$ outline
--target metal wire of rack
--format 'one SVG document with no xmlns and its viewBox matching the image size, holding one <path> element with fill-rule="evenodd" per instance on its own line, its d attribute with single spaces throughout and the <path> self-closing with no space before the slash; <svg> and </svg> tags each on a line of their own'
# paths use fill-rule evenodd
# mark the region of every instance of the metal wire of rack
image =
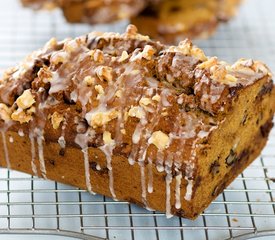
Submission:
<svg viewBox="0 0 275 240">
<path fill-rule="evenodd" d="M 275 155 L 274 151 L 275 143 L 275 131 L 272 131 L 268 144 L 259 158 L 224 191 L 196 221 L 192 221 L 175 217 L 167 220 L 164 213 L 149 212 L 134 205 L 120 201 L 116 202 L 99 195 L 93 196 L 82 190 L 57 183 L 40 179 L 21 173 L 0 168 L 0 239 L 2 234 L 24 234 L 57 235 L 73 237 L 81 239 L 146 239 L 176 239 L 246 239 L 257 236 L 275 236 Z M 273 12 L 275 5 L 274 0 L 263 0 L 260 5 L 257 0 L 251 0 L 244 3 L 237 18 L 226 25 L 221 26 L 216 34 L 210 39 L 195 42 L 210 55 L 216 55 L 225 60 L 232 62 L 241 56 L 247 58 L 251 57 L 263 60 L 274 70 L 275 66 L 275 16 Z M 21 8 L 17 0 L 0 1 L 0 72 L 7 67 L 12 66 L 31 51 L 43 45 L 50 37 L 55 36 L 59 39 L 77 36 L 96 29 L 109 30 L 110 26 L 104 25 L 93 27 L 86 25 L 71 25 L 67 24 L 58 10 L 52 13 L 42 12 L 37 13 Z M 127 23 L 123 22 L 111 26 L 111 30 L 121 32 Z"/>
</svg>

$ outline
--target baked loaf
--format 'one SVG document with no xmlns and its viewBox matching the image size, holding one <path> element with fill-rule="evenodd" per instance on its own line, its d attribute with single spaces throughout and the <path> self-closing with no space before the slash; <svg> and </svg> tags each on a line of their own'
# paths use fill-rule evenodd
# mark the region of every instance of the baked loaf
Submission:
<svg viewBox="0 0 275 240">
<path fill-rule="evenodd" d="M 140 32 L 163 42 L 174 44 L 177 43 L 186 37 L 190 38 L 201 37 L 209 37 L 216 29 L 220 22 L 224 22 L 227 21 L 234 16 L 237 9 L 241 1 L 239 0 L 190 0 L 155 0 L 152 4 L 148 5 L 146 9 L 139 15 L 132 19 L 132 23 L 136 25 L 142 31 Z"/>
<path fill-rule="evenodd" d="M 136 25 L 140 29 L 142 33 L 166 43 L 177 43 L 186 37 L 190 38 L 201 37 L 207 37 L 215 31 L 220 22 L 228 21 L 234 15 L 241 0 L 211 0 L 207 1 L 203 0 L 152 0 L 148 1 L 142 0 L 99 0 L 97 1 L 93 0 L 21 0 L 24 6 L 30 6 L 36 9 L 44 8 L 45 9 L 51 9 L 57 7 L 61 8 L 66 18 L 69 22 L 76 23 L 85 22 L 90 24 L 111 22 L 120 19 L 132 18 L 132 23 Z"/>
<path fill-rule="evenodd" d="M 94 32 L 75 39 L 58 42 L 53 38 L 41 49 L 32 53 L 20 65 L 5 72 L 0 87 L 1 146 L 0 157 L 0 166 L 9 168 L 68 184 L 117 199 L 136 203 L 147 208 L 166 212 L 167 216 L 176 215 L 192 219 L 196 218 L 226 186 L 258 156 L 265 145 L 271 128 L 275 107 L 274 99 L 275 93 L 270 71 L 265 65 L 258 61 L 241 59 L 232 65 L 219 61 L 216 57 L 209 58 L 187 39 L 176 46 L 169 47 L 138 34 L 135 26 L 131 25 L 124 34 Z"/>
<path fill-rule="evenodd" d="M 101 23 L 105 23 L 128 18 L 136 16 L 145 6 L 146 1 L 144 0 L 86 0 L 21 0 L 24 6 L 29 7 L 36 9 L 44 9 L 51 10 L 58 7 L 62 9 L 64 15 L 68 22 L 77 23 L 83 22 L 92 24 Z"/>
</svg>

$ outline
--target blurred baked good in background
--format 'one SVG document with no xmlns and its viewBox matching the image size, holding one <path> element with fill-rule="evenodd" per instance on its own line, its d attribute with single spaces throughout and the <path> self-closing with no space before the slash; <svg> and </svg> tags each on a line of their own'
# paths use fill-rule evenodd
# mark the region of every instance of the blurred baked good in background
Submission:
<svg viewBox="0 0 275 240">
<path fill-rule="evenodd" d="M 139 28 L 141 33 L 148 35 L 152 38 L 168 43 L 173 44 L 177 43 L 187 37 L 188 38 L 208 37 L 213 34 L 220 23 L 227 21 L 235 15 L 241 0 L 152 0 L 148 1 L 144 0 L 58 0 L 21 0 L 24 6 L 31 7 L 35 9 L 46 9 L 50 10 L 58 7 L 62 9 L 64 15 L 68 22 L 75 23 L 87 23 L 91 24 L 104 23 L 108 23 L 119 20 L 128 19 Z"/>
</svg>

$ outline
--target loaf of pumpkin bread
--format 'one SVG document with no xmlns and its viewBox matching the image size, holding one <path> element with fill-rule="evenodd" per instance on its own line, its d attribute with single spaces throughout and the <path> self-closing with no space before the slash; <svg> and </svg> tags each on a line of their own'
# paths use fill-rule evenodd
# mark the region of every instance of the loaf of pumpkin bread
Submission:
<svg viewBox="0 0 275 240">
<path fill-rule="evenodd" d="M 270 71 L 262 62 L 242 59 L 231 65 L 221 61 L 214 57 L 206 57 L 203 51 L 195 46 L 188 39 L 175 46 L 166 46 L 137 33 L 136 26 L 130 25 L 124 34 L 94 32 L 75 39 L 69 39 L 59 42 L 52 38 L 42 49 L 31 53 L 19 66 L 6 70 L 0 84 L 0 126 L 1 132 L 0 149 L 0 166 L 5 167 L 71 185 L 110 197 L 135 203 L 146 208 L 166 212 L 168 217 L 174 215 L 194 219 L 258 156 L 265 145 L 272 126 L 272 121 L 275 109 L 275 93 Z"/>
<path fill-rule="evenodd" d="M 105 23 L 128 18 L 135 16 L 143 10 L 146 4 L 147 0 L 95 0 L 21 0 L 23 6 L 30 7 L 34 9 L 42 9 L 51 10 L 56 8 L 60 8 L 68 22 L 75 23 L 81 23 L 81 22 L 93 24 L 100 23 Z"/>
<path fill-rule="evenodd" d="M 24 6 L 31 7 L 35 9 L 47 9 L 60 8 L 68 22 L 75 23 L 81 23 L 81 22 L 93 24 L 110 22 L 122 19 L 131 18 L 132 23 L 136 25 L 140 30 L 142 34 L 146 34 L 155 39 L 172 44 L 177 43 L 185 38 L 206 37 L 210 36 L 216 29 L 219 23 L 227 21 L 234 16 L 241 0 L 153 0 L 146 1 L 144 0 L 58 0 L 21 0 Z"/>
<path fill-rule="evenodd" d="M 186 37 L 191 38 L 199 38 L 197 37 L 206 38 L 213 34 L 221 22 L 226 22 L 234 16 L 240 4 L 241 0 L 190 0 L 152 0 L 150 4 L 137 16 L 134 16 L 131 21 L 135 25 L 139 28 L 142 34 L 146 34 L 155 39 L 168 43 L 173 44 L 177 43 Z"/>
</svg>

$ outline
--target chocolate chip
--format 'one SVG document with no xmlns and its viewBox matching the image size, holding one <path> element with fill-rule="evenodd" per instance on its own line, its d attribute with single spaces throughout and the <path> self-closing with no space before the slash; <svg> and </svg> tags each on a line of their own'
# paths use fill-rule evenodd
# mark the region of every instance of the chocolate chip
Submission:
<svg viewBox="0 0 275 240">
<path fill-rule="evenodd" d="M 100 169 L 99 171 L 97 168 L 97 163 L 93 161 L 89 163 L 90 168 L 94 171 L 98 173 L 103 175 L 104 174 L 108 174 L 108 168 L 105 167 Z"/>
<path fill-rule="evenodd" d="M 267 94 L 271 93 L 271 92 L 273 88 L 273 83 L 274 82 L 270 81 L 266 83 L 265 83 L 260 90 L 256 98 L 257 101 L 259 98 L 261 98 Z"/>
<path fill-rule="evenodd" d="M 60 157 L 61 156 L 64 156 L 65 154 L 65 148 L 61 148 L 59 152 Z"/>
<path fill-rule="evenodd" d="M 260 127 L 261 134 L 263 138 L 267 138 L 271 129 L 273 126 L 273 122 L 270 120 L 268 121 L 263 125 Z"/>
<path fill-rule="evenodd" d="M 75 105 L 76 103 L 72 100 L 70 96 L 70 92 L 69 91 L 65 91 L 64 93 L 63 91 L 63 99 L 66 104 L 71 105 Z"/>
<path fill-rule="evenodd" d="M 49 162 L 51 165 L 55 166 L 55 160 L 50 159 Z"/>
<path fill-rule="evenodd" d="M 96 167 L 97 165 L 97 163 L 95 162 L 90 162 L 89 164 L 91 169 L 95 171 L 98 171 Z"/>
</svg>

